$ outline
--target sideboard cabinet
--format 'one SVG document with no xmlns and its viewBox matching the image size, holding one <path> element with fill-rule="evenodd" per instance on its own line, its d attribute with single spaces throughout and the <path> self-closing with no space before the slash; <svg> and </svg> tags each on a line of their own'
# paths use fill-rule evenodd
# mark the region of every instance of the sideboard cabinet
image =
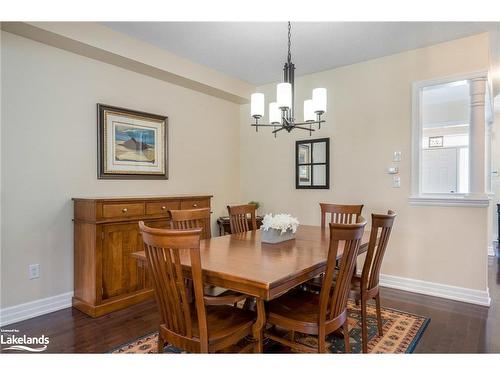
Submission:
<svg viewBox="0 0 500 375">
<path fill-rule="evenodd" d="M 169 209 L 211 208 L 211 196 L 206 196 L 117 197 L 97 198 L 73 198 L 74 206 L 74 296 L 72 301 L 73 307 L 93 317 L 97 317 L 129 306 L 154 297 L 152 284 L 146 268 L 129 255 L 143 249 L 141 236 L 139 232 L 138 221 L 143 220 L 148 226 L 160 228 L 170 228 Z"/>
</svg>

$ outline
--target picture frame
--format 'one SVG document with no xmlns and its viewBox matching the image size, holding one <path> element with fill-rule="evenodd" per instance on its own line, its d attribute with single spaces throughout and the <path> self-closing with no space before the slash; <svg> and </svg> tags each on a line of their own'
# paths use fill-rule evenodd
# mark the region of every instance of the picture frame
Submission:
<svg viewBox="0 0 500 375">
<path fill-rule="evenodd" d="M 443 147 L 444 143 L 444 137 L 442 136 L 435 136 L 433 137 L 429 137 L 428 142 L 429 142 L 428 145 L 429 148 L 436 148 Z"/>
<path fill-rule="evenodd" d="M 168 117 L 99 103 L 97 107 L 97 175 L 98 179 L 168 179 Z"/>
<path fill-rule="evenodd" d="M 296 176 L 295 181 L 296 189 L 330 189 L 330 165 L 329 161 L 330 157 L 330 138 L 320 138 L 318 139 L 312 139 L 296 141 L 296 160 L 295 164 Z"/>
</svg>

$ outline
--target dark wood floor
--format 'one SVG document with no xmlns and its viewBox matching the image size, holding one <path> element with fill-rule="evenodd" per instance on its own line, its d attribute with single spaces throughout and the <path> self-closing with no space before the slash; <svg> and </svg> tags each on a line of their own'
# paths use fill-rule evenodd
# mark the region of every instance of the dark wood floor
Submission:
<svg viewBox="0 0 500 375">
<path fill-rule="evenodd" d="M 489 257 L 489 285 L 492 303 L 489 308 L 385 288 L 382 292 L 382 302 L 385 306 L 430 317 L 432 321 L 416 349 L 416 353 L 500 353 L 500 258 Z M 50 338 L 47 352 L 68 353 L 104 353 L 133 339 L 157 330 L 158 316 L 154 302 L 146 302 L 128 309 L 122 310 L 97 319 L 93 319 L 74 309 L 69 308 L 1 328 L 7 329 L 12 328 L 19 330 L 19 334 L 38 336 L 44 334 Z"/>
</svg>

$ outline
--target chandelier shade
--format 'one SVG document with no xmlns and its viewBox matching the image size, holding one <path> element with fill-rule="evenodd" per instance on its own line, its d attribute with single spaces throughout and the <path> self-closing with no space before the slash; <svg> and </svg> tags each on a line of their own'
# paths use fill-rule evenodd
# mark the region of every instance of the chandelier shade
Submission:
<svg viewBox="0 0 500 375">
<path fill-rule="evenodd" d="M 255 118 L 260 118 L 264 116 L 265 112 L 264 113 L 265 101 L 265 97 L 263 93 L 255 93 L 251 95 L 251 116 Z"/>
<path fill-rule="evenodd" d="M 313 102 L 313 112 L 322 114 L 326 112 L 327 100 L 327 90 L 324 88 L 317 88 L 313 90 L 312 100 Z"/>
<path fill-rule="evenodd" d="M 277 102 L 271 102 L 269 105 L 269 120 L 270 124 L 280 124 L 281 120 L 281 112 L 280 110 Z"/>
<path fill-rule="evenodd" d="M 325 121 L 320 118 L 326 112 L 327 102 L 327 90 L 324 88 L 317 88 L 312 91 L 312 99 L 308 99 L 304 101 L 303 122 L 296 122 L 294 110 L 294 78 L 295 66 L 291 60 L 291 25 L 288 21 L 288 53 L 287 60 L 283 68 L 283 82 L 277 84 L 276 89 L 276 101 L 269 103 L 269 124 L 259 123 L 259 120 L 264 117 L 265 98 L 263 93 L 255 93 L 251 95 L 251 115 L 255 121 L 251 126 L 255 127 L 257 132 L 259 127 L 273 127 L 273 133 L 275 137 L 277 133 L 283 130 L 290 132 L 295 129 L 308 130 L 311 136 L 314 130 L 313 125 L 318 125 L 318 130 Z"/>
<path fill-rule="evenodd" d="M 303 112 L 304 116 L 304 122 L 306 122 L 315 121 L 316 117 L 313 107 L 313 100 L 311 99 L 309 99 L 304 101 L 304 108 Z"/>
</svg>

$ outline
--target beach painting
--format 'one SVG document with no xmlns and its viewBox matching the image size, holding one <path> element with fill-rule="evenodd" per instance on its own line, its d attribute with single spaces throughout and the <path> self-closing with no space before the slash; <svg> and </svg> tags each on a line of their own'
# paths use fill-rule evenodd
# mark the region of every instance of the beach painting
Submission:
<svg viewBox="0 0 500 375">
<path fill-rule="evenodd" d="M 98 105 L 99 120 L 98 125 L 98 178 L 145 179 L 157 178 L 166 179 L 168 175 L 167 130 L 167 117 L 163 116 L 103 105 Z"/>
<path fill-rule="evenodd" d="M 154 164 L 155 160 L 155 146 L 156 142 L 154 129 L 152 129 L 137 127 L 131 124 L 115 124 L 114 129 L 115 134 L 114 135 L 115 142 L 114 149 L 114 155 L 115 161 L 145 162 Z"/>
</svg>

